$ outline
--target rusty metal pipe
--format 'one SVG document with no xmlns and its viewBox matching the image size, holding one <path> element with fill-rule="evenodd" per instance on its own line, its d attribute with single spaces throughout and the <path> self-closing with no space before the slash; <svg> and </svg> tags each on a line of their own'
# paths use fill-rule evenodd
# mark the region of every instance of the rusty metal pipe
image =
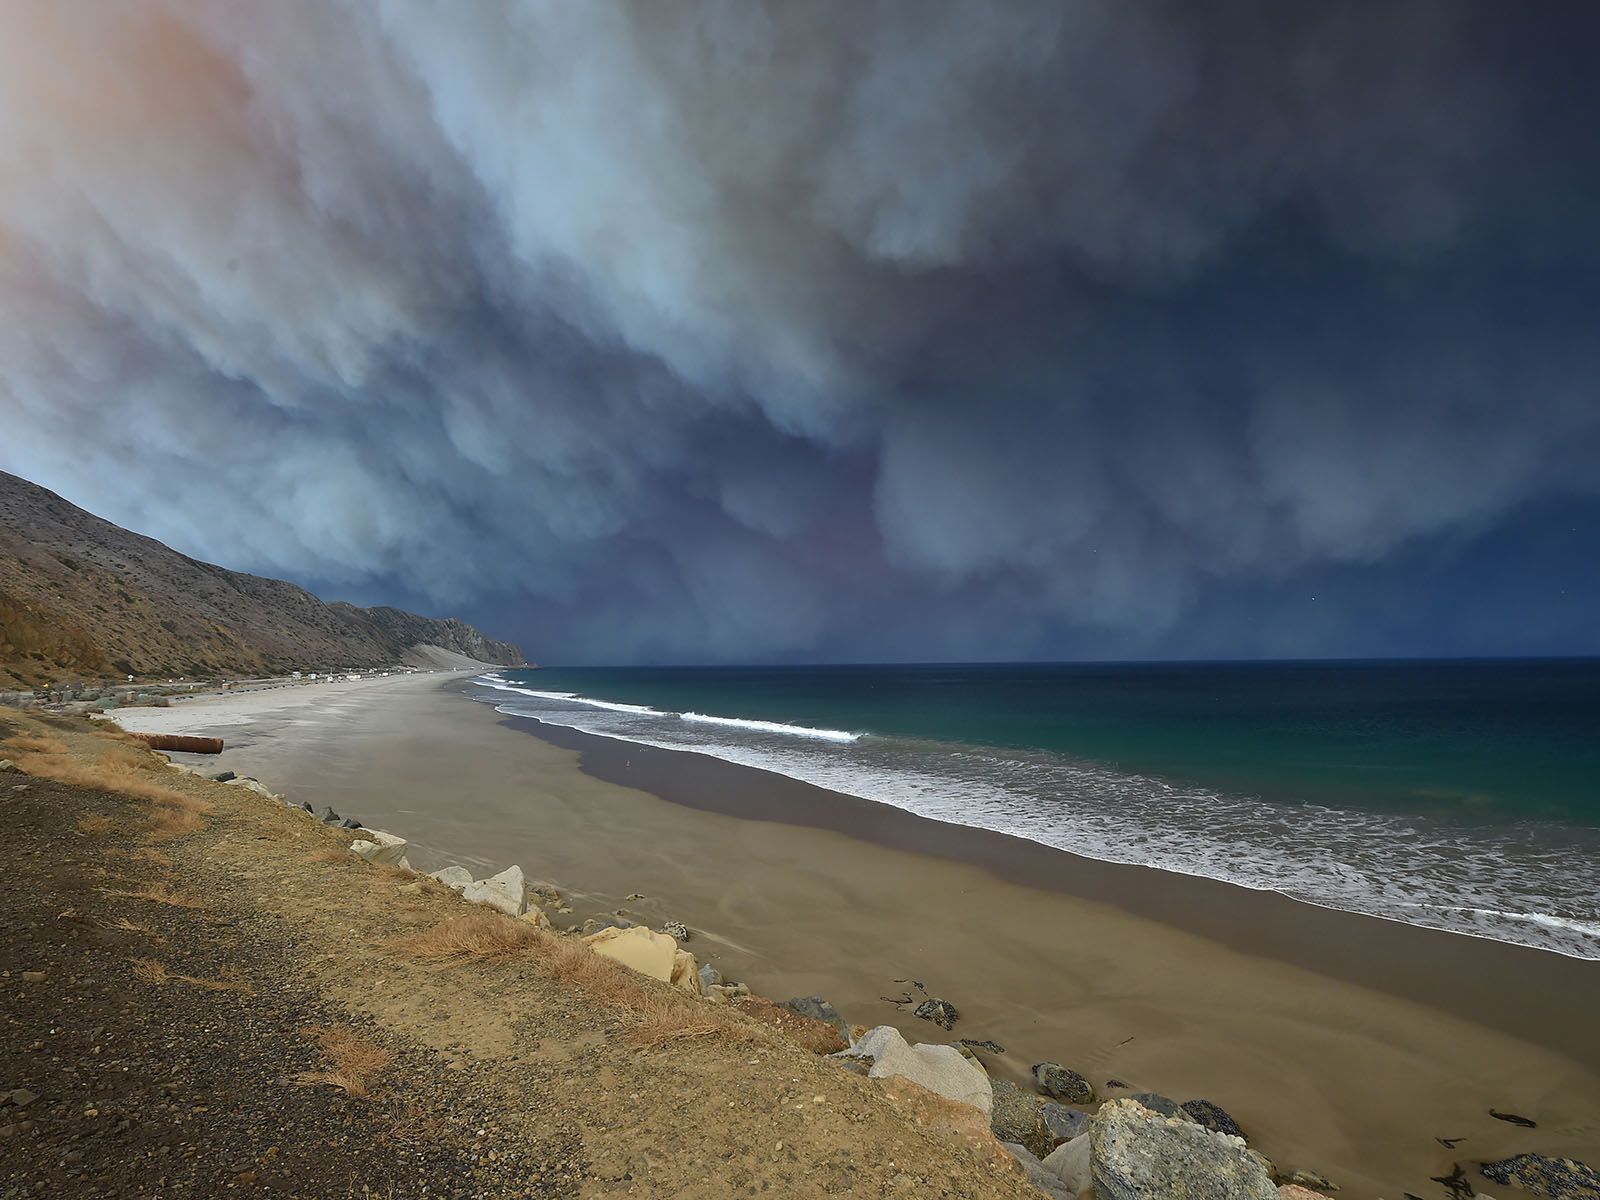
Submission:
<svg viewBox="0 0 1600 1200">
<path fill-rule="evenodd" d="M 142 741 L 152 749 L 163 751 L 177 751 L 207 754 L 221 753 L 225 745 L 222 738 L 179 735 L 136 733 L 132 735 Z"/>
</svg>

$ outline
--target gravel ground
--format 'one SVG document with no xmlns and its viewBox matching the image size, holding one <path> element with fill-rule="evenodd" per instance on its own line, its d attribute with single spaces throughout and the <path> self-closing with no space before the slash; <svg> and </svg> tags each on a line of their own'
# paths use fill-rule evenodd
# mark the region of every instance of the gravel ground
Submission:
<svg viewBox="0 0 1600 1200">
<path fill-rule="evenodd" d="M 351 837 L 252 794 L 153 766 L 152 778 L 212 806 L 205 829 L 152 842 L 147 802 L 16 773 L 0 773 L 0 1012 L 0 1200 L 30 1196 L 216 1196 L 234 1192 L 314 1197 L 779 1196 L 1036 1197 L 986 1130 L 927 1097 L 895 1095 L 766 1031 L 726 1041 L 706 1036 L 649 1049 L 628 1038 L 630 1018 L 553 979 L 538 960 L 448 965 L 410 961 L 394 951 L 395 938 L 475 910 L 444 889 L 417 885 L 342 853 Z M 0 734 L 46 734 L 66 743 L 64 757 L 84 764 L 136 753 L 77 722 L 0 717 Z M 352 1090 L 302 1078 L 333 1066 L 322 1039 L 334 1035 L 383 1061 Z"/>
</svg>

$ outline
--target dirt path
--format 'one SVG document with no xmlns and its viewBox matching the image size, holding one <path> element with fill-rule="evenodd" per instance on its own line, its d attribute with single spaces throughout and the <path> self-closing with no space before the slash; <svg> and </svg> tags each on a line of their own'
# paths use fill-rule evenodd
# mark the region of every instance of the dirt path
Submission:
<svg viewBox="0 0 1600 1200">
<path fill-rule="evenodd" d="M 745 1018 L 640 979 L 575 973 L 567 944 L 548 936 L 503 959 L 420 959 L 395 941 L 478 912 L 447 891 L 353 859 L 345 835 L 250 793 L 171 772 L 150 756 L 77 723 L 0 716 L 1 751 L 32 774 L 0 773 L 0 1007 L 0 1197 L 264 1194 L 291 1196 L 856 1196 L 1035 1197 L 981 1122 L 927 1097 L 898 1098 Z M 143 799 L 95 790 L 102 777 L 152 793 Z"/>
</svg>

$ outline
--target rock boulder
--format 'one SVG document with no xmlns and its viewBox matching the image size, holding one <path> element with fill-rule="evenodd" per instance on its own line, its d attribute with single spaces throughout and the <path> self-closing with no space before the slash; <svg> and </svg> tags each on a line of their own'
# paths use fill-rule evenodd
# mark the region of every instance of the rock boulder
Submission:
<svg viewBox="0 0 1600 1200">
<path fill-rule="evenodd" d="M 1510 1158 L 1480 1165 L 1481 1173 L 1492 1181 L 1556 1200 L 1600 1200 L 1600 1171 L 1580 1161 L 1525 1152 Z"/>
<path fill-rule="evenodd" d="M 1050 1135 L 1052 1148 L 1087 1132 L 1089 1116 L 1086 1112 L 1054 1102 L 1046 1102 L 1040 1106 L 1041 1116 Z"/>
<path fill-rule="evenodd" d="M 404 859 L 407 846 L 406 840 L 380 830 L 365 830 L 366 838 L 352 843 L 350 847 L 351 852 L 376 864 L 397 865 Z"/>
<path fill-rule="evenodd" d="M 1042 1165 L 1070 1189 L 1074 1196 L 1088 1188 L 1092 1182 L 1091 1149 L 1091 1137 L 1085 1132 L 1056 1148 L 1044 1159 Z"/>
<path fill-rule="evenodd" d="M 464 887 L 461 894 L 467 900 L 490 905 L 514 917 L 520 917 L 527 909 L 527 894 L 525 877 L 519 866 L 513 865 L 498 874 L 483 880 L 472 882 Z"/>
<path fill-rule="evenodd" d="M 1045 1168 L 1037 1158 L 1022 1145 L 1015 1143 L 1003 1143 L 1005 1148 L 1017 1162 L 1030 1184 L 1038 1191 L 1052 1200 L 1075 1200 L 1076 1193 Z"/>
<path fill-rule="evenodd" d="M 1089 1104 L 1095 1100 L 1095 1093 L 1091 1084 L 1080 1074 L 1056 1063 L 1046 1062 L 1035 1064 L 1032 1068 L 1032 1073 L 1041 1092 L 1055 1100 L 1070 1104 Z"/>
<path fill-rule="evenodd" d="M 473 877 L 467 869 L 458 865 L 453 865 L 432 873 L 430 877 L 452 889 L 459 892 L 473 883 Z"/>
<path fill-rule="evenodd" d="M 873 1064 L 868 1073 L 871 1078 L 900 1076 L 949 1099 L 972 1105 L 988 1116 L 992 1113 L 993 1095 L 989 1078 L 952 1046 L 924 1044 L 909 1045 L 894 1027 L 880 1025 L 868 1032 L 840 1055 L 873 1058 Z"/>
<path fill-rule="evenodd" d="M 1146 1200 L 1151 1197 L 1181 1196 L 1191 1200 L 1279 1200 L 1278 1189 L 1258 1157 L 1250 1153 L 1241 1138 L 1213 1132 L 1194 1122 L 1161 1116 L 1130 1100 L 1112 1100 L 1102 1105 L 1090 1122 L 1091 1174 L 1097 1200 Z"/>
<path fill-rule="evenodd" d="M 1042 1158 L 1052 1150 L 1055 1144 L 1041 1112 L 1041 1106 L 1037 1097 L 1028 1094 L 1006 1079 L 991 1080 L 992 1095 L 991 1128 L 999 1141 L 1021 1145 L 1037 1158 Z"/>
</svg>

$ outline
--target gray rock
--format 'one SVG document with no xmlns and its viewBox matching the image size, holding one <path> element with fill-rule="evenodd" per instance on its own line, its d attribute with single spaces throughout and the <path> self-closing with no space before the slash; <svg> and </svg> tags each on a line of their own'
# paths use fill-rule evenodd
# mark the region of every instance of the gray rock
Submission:
<svg viewBox="0 0 1600 1200">
<path fill-rule="evenodd" d="M 632 927 L 632 922 L 626 919 L 607 916 L 599 918 L 592 918 L 585 921 L 580 928 L 581 935 L 587 937 L 604 929 L 609 928 L 627 929 Z"/>
<path fill-rule="evenodd" d="M 10 1092 L 8 1097 L 12 1105 L 21 1108 L 26 1107 L 39 1099 L 38 1095 L 26 1089 L 18 1088 Z"/>
<path fill-rule="evenodd" d="M 959 1011 L 952 1003 L 939 998 L 928 998 L 921 1002 L 913 1011 L 913 1016 L 930 1021 L 947 1031 L 951 1030 L 960 1017 Z"/>
<path fill-rule="evenodd" d="M 20 769 L 9 759 L 0 759 L 0 773 L 20 773 Z"/>
<path fill-rule="evenodd" d="M 698 973 L 703 991 L 710 987 L 723 985 L 723 976 L 719 970 L 709 963 L 700 965 Z"/>
<path fill-rule="evenodd" d="M 838 1053 L 845 1056 L 873 1058 L 873 1065 L 868 1073 L 870 1077 L 901 1076 L 949 1099 L 972 1105 L 988 1116 L 992 1113 L 993 1095 L 990 1081 L 983 1071 L 963 1057 L 956 1048 L 948 1045 L 908 1044 L 896 1029 L 889 1026 L 879 1026 L 869 1031 L 851 1047 Z"/>
<path fill-rule="evenodd" d="M 842 1039 L 848 1044 L 850 1040 L 849 1026 L 833 1006 L 819 996 L 793 998 L 786 1001 L 783 1007 L 799 1015 L 830 1023 L 838 1030 Z"/>
<path fill-rule="evenodd" d="M 340 823 L 340 828 L 347 829 L 359 829 L 364 827 L 361 822 L 352 818 L 346 817 Z"/>
<path fill-rule="evenodd" d="M 1242 1138 L 1246 1137 L 1243 1130 L 1225 1110 L 1208 1100 L 1200 1099 L 1183 1102 L 1182 1110 L 1197 1123 L 1208 1130 Z"/>
<path fill-rule="evenodd" d="M 462 889 L 461 896 L 466 900 L 490 905 L 513 917 L 519 917 L 528 911 L 526 879 L 519 866 L 514 865 L 501 872 L 484 880 L 475 881 Z"/>
<path fill-rule="evenodd" d="M 668 920 L 661 926 L 661 931 L 671 936 L 678 942 L 686 942 L 691 939 L 692 933 L 683 922 L 675 920 Z"/>
<path fill-rule="evenodd" d="M 1081 1110 L 1068 1107 L 1055 1102 L 1046 1102 L 1040 1106 L 1041 1116 L 1050 1134 L 1052 1147 L 1073 1139 L 1087 1131 L 1090 1115 Z"/>
<path fill-rule="evenodd" d="M 1482 1164 L 1480 1170 L 1483 1175 L 1493 1181 L 1557 1200 L 1600 1200 L 1600 1171 L 1578 1160 L 1550 1157 L 1542 1154 L 1526 1153 L 1502 1160 Z"/>
<path fill-rule="evenodd" d="M 992 1093 L 991 1128 L 999 1141 L 1020 1144 L 1036 1157 L 1043 1158 L 1055 1145 L 1042 1115 L 1040 1101 L 1007 1080 L 991 1080 Z"/>
<path fill-rule="evenodd" d="M 1091 1152 L 1091 1136 L 1086 1132 L 1054 1149 L 1043 1161 L 1042 1165 L 1068 1187 L 1075 1196 L 1089 1187 L 1092 1181 Z"/>
<path fill-rule="evenodd" d="M 456 891 L 461 891 L 474 881 L 470 871 L 458 865 L 453 865 L 432 873 L 430 877 Z"/>
<path fill-rule="evenodd" d="M 1197 1123 L 1159 1115 L 1130 1100 L 1122 1099 L 1105 1102 L 1090 1121 L 1091 1177 L 1097 1200 L 1147 1200 L 1152 1197 L 1182 1196 L 1189 1200 L 1278 1200 L 1278 1189 L 1257 1156 L 1250 1154 L 1242 1139 L 1210 1131 Z"/>
<path fill-rule="evenodd" d="M 227 783 L 237 778 L 236 774 L 231 771 L 221 771 L 209 776 L 213 781 L 221 783 Z"/>
<path fill-rule="evenodd" d="M 1045 1062 L 1036 1064 L 1032 1068 L 1032 1073 L 1041 1092 L 1053 1099 L 1071 1104 L 1090 1104 L 1096 1099 L 1092 1085 L 1081 1075 L 1056 1063 Z"/>
<path fill-rule="evenodd" d="M 1040 1161 L 1023 1146 L 1016 1143 L 1002 1143 L 1018 1163 L 1032 1186 L 1053 1200 L 1076 1200 L 1076 1193 L 1065 1185 L 1052 1173 L 1044 1168 Z"/>
<path fill-rule="evenodd" d="M 1133 1094 L 1129 1098 L 1151 1111 L 1167 1117 L 1178 1117 L 1192 1120 L 1182 1109 L 1178 1102 L 1154 1093 L 1141 1092 Z"/>
<path fill-rule="evenodd" d="M 313 815 L 320 821 L 326 824 L 338 824 L 341 818 L 337 812 L 330 806 L 325 805 L 312 811 Z"/>
</svg>

